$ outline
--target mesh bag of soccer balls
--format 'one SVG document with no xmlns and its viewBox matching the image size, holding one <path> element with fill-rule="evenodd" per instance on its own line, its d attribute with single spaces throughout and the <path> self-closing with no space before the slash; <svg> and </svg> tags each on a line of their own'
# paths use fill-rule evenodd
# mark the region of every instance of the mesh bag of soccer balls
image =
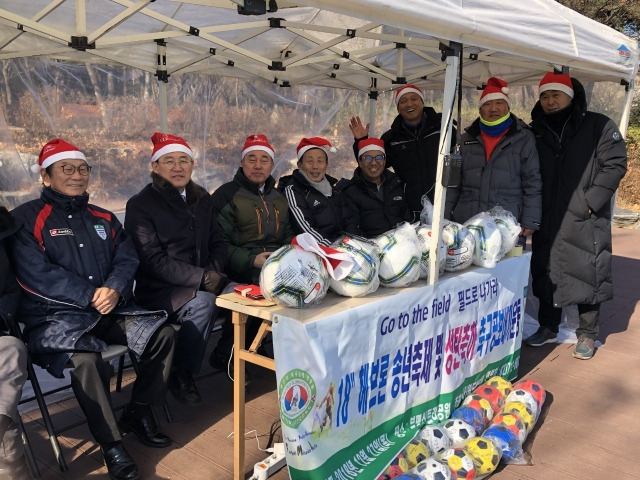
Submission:
<svg viewBox="0 0 640 480">
<path fill-rule="evenodd" d="M 539 383 L 529 380 L 524 380 L 513 385 L 501 377 L 492 377 L 464 400 L 462 405 L 452 413 L 451 418 L 440 424 L 425 426 L 392 462 L 377 480 L 385 480 L 393 478 L 399 480 L 455 480 L 460 479 L 471 480 L 485 478 L 496 470 L 500 462 L 507 464 L 525 464 L 522 445 L 535 424 L 545 399 L 545 391 Z"/>
<path fill-rule="evenodd" d="M 479 213 L 462 224 L 451 221 L 444 220 L 443 224 L 442 239 L 445 243 L 446 255 L 444 270 L 453 272 L 465 269 L 473 264 L 481 267 L 492 268 L 517 244 L 521 227 L 513 214 L 500 206 L 497 206 L 488 211 Z M 422 201 L 423 209 L 421 215 L 421 224 L 430 226 L 433 218 L 433 206 L 427 197 L 423 196 Z"/>
</svg>

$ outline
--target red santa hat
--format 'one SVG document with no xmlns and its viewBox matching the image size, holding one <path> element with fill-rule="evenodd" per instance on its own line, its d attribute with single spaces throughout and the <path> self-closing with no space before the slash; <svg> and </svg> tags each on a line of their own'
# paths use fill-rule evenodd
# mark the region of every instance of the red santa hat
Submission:
<svg viewBox="0 0 640 480">
<path fill-rule="evenodd" d="M 269 143 L 267 137 L 263 134 L 258 134 L 256 135 L 251 135 L 246 138 L 241 155 L 242 159 L 248 153 L 252 151 L 261 150 L 267 152 L 273 161 L 275 155 L 273 147 Z"/>
<path fill-rule="evenodd" d="M 552 72 L 547 72 L 539 84 L 539 95 L 548 90 L 555 90 L 564 92 L 572 98 L 574 97 L 574 91 L 572 82 L 569 74 L 559 74 Z"/>
<path fill-rule="evenodd" d="M 336 153 L 337 150 L 333 147 L 329 141 L 323 138 L 319 137 L 313 137 L 311 138 L 303 138 L 300 142 L 297 147 L 297 156 L 298 160 L 301 160 L 304 153 L 311 149 L 317 148 L 323 150 L 328 157 L 329 152 Z"/>
<path fill-rule="evenodd" d="M 362 140 L 358 142 L 358 157 L 359 157 L 368 151 L 378 150 L 383 152 L 381 153 L 385 153 L 384 142 L 380 139 L 373 137 Z"/>
<path fill-rule="evenodd" d="M 157 161 L 162 156 L 169 153 L 180 152 L 187 154 L 194 160 L 194 155 L 192 150 L 184 139 L 174 135 L 155 132 L 151 138 L 153 145 L 152 157 L 151 161 Z"/>
<path fill-rule="evenodd" d="M 395 95 L 395 102 L 397 107 L 399 102 L 402 95 L 412 92 L 417 94 L 422 100 L 424 103 L 424 94 L 420 88 L 412 84 L 408 84 L 396 90 Z"/>
<path fill-rule="evenodd" d="M 501 99 L 506 101 L 509 106 L 510 104 L 510 100 L 508 95 L 509 91 L 507 82 L 497 77 L 492 77 L 487 80 L 487 83 L 480 98 L 479 107 L 488 101 Z"/>
<path fill-rule="evenodd" d="M 31 166 L 31 170 L 35 173 L 45 169 L 56 162 L 67 159 L 80 159 L 86 162 L 86 157 L 78 148 L 62 139 L 58 138 L 55 138 L 46 143 L 41 150 L 38 159 L 38 163 Z"/>
</svg>

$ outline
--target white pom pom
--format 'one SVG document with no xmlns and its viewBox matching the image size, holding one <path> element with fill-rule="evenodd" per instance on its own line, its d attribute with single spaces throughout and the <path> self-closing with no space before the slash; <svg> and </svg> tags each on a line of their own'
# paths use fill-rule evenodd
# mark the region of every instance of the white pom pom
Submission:
<svg viewBox="0 0 640 480">
<path fill-rule="evenodd" d="M 509 91 L 509 87 L 502 87 L 501 89 L 502 93 L 505 93 L 503 94 L 508 95 Z"/>
<path fill-rule="evenodd" d="M 41 170 L 41 166 L 37 163 L 30 165 L 30 170 L 34 173 L 39 173 Z"/>
<path fill-rule="evenodd" d="M 329 150 L 331 153 L 336 153 L 337 151 L 337 149 L 336 148 L 332 146 Z"/>
</svg>

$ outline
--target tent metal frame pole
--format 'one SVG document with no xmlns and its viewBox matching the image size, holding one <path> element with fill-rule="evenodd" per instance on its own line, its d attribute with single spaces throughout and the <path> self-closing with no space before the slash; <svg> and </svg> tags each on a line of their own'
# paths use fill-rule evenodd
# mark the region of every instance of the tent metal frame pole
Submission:
<svg viewBox="0 0 640 480">
<path fill-rule="evenodd" d="M 459 50 L 463 45 L 451 41 L 449 48 L 452 52 L 447 53 L 441 127 L 441 131 L 438 154 L 438 159 L 434 197 L 434 204 L 432 224 L 432 237 L 429 270 L 429 285 L 434 285 L 439 280 L 438 257 L 438 247 L 442 234 L 443 215 L 446 196 L 446 189 L 442 184 L 445 157 L 449 154 L 452 141 L 454 110 L 454 103 L 456 96 L 456 82 L 459 64 Z"/>
<path fill-rule="evenodd" d="M 160 130 L 164 133 L 168 133 L 167 108 L 167 84 L 163 81 L 159 81 L 159 100 L 160 122 Z"/>
</svg>

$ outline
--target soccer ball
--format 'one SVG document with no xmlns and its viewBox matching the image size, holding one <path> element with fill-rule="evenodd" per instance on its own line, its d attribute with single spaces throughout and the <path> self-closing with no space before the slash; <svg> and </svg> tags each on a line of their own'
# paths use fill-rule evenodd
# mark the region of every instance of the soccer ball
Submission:
<svg viewBox="0 0 640 480">
<path fill-rule="evenodd" d="M 390 477 L 390 478 L 394 478 L 409 470 L 410 468 L 407 461 L 402 454 L 398 454 L 392 461 L 390 465 L 385 469 L 384 473 Z"/>
<path fill-rule="evenodd" d="M 460 419 L 449 419 L 443 425 L 443 427 L 447 433 L 454 447 L 463 445 L 465 441 L 476 436 L 476 431 L 472 425 Z"/>
<path fill-rule="evenodd" d="M 476 394 L 487 400 L 490 404 L 492 408 L 494 413 L 498 412 L 504 403 L 506 397 L 495 387 L 487 384 L 483 384 L 478 387 L 473 393 Z"/>
<path fill-rule="evenodd" d="M 514 215 L 509 211 L 500 206 L 495 206 L 488 213 L 492 216 L 501 234 L 501 247 L 499 255 L 499 258 L 501 258 L 514 247 L 517 243 L 521 229 L 520 225 Z"/>
<path fill-rule="evenodd" d="M 375 291 L 379 285 L 378 270 L 379 272 L 379 257 L 375 246 L 346 237 L 343 237 L 339 243 L 333 245 L 332 248 L 350 255 L 354 262 L 354 266 L 346 277 L 340 280 L 329 277 L 330 288 L 340 295 L 351 297 L 357 297 L 366 295 Z"/>
<path fill-rule="evenodd" d="M 408 223 L 378 237 L 374 240 L 380 249 L 380 260 L 379 277 L 381 285 L 388 287 L 404 287 L 417 280 L 420 274 L 420 264 L 421 252 L 415 231 Z"/>
<path fill-rule="evenodd" d="M 451 480 L 452 476 L 451 472 L 447 465 L 435 459 L 429 459 L 422 462 L 415 468 L 415 472 L 420 475 L 420 478 L 426 480 Z"/>
<path fill-rule="evenodd" d="M 501 392 L 504 397 L 508 395 L 512 389 L 512 383 L 502 377 L 498 376 L 494 376 L 487 380 L 486 383 L 488 385 L 494 387 Z"/>
<path fill-rule="evenodd" d="M 429 279 L 429 271 L 430 251 L 432 230 L 429 226 L 419 225 L 416 229 L 419 245 L 421 249 L 420 272 L 420 278 L 425 279 Z M 440 239 L 437 256 L 438 256 L 438 263 L 439 273 L 441 276 L 444 272 L 446 261 L 446 247 L 442 239 Z"/>
<path fill-rule="evenodd" d="M 529 407 L 525 403 L 521 402 L 507 402 L 503 407 L 502 413 L 511 413 L 517 416 L 523 424 L 527 434 L 532 430 L 536 420 L 535 416 Z"/>
<path fill-rule="evenodd" d="M 514 389 L 506 398 L 505 403 L 512 402 L 521 402 L 526 404 L 529 408 L 533 414 L 536 420 L 538 417 L 539 408 L 538 403 L 532 394 L 525 390 L 519 389 Z"/>
<path fill-rule="evenodd" d="M 504 426 L 513 432 L 516 436 L 521 444 L 526 440 L 527 435 L 527 431 L 524 425 L 520 419 L 516 414 L 510 413 L 501 413 L 496 415 L 492 421 L 491 426 L 498 425 Z"/>
<path fill-rule="evenodd" d="M 474 264 L 481 267 L 493 268 L 500 259 L 500 254 L 502 243 L 502 237 L 499 229 L 495 222 L 489 214 L 482 212 L 468 220 L 463 224 L 472 234 L 475 240 L 475 245 L 473 261 Z"/>
<path fill-rule="evenodd" d="M 483 430 L 489 423 L 489 421 L 494 417 L 494 412 L 490 402 L 483 397 L 477 394 L 471 394 L 463 401 L 463 406 L 467 406 L 476 410 L 480 412 L 482 416 L 484 425 Z"/>
<path fill-rule="evenodd" d="M 482 437 L 475 437 L 467 441 L 462 449 L 473 459 L 476 469 L 476 476 L 491 474 L 497 467 L 501 457 L 501 452 L 489 439 Z"/>
<path fill-rule="evenodd" d="M 461 406 L 454 411 L 451 416 L 452 419 L 458 419 L 462 420 L 468 424 L 473 427 L 477 435 L 481 434 L 485 427 L 485 418 L 481 412 L 469 406 Z"/>
<path fill-rule="evenodd" d="M 483 437 L 491 440 L 502 453 L 501 461 L 504 463 L 513 463 L 513 461 L 522 456 L 522 448 L 520 443 L 516 434 L 505 426 L 501 425 L 492 425 L 483 433 Z"/>
<path fill-rule="evenodd" d="M 426 426 L 420 431 L 419 436 L 426 445 L 429 452 L 429 456 L 434 456 L 442 453 L 453 445 L 452 441 L 444 428 L 436 425 L 431 426 Z"/>
<path fill-rule="evenodd" d="M 535 399 L 539 407 L 542 407 L 545 401 L 546 393 L 544 389 L 541 384 L 535 381 L 531 380 L 524 380 L 517 383 L 514 388 L 526 391 L 530 393 Z"/>
<path fill-rule="evenodd" d="M 441 461 L 447 464 L 452 474 L 452 480 L 474 480 L 476 475 L 475 465 L 473 459 L 466 453 L 462 447 L 455 447 L 449 449 L 442 454 Z"/>
<path fill-rule="evenodd" d="M 281 305 L 298 308 L 306 307 L 321 300 L 326 295 L 329 285 L 329 276 L 319 256 L 292 245 L 285 245 L 271 254 L 263 266 L 260 275 L 260 289 L 265 298 Z"/>
<path fill-rule="evenodd" d="M 445 222 L 442 233 L 442 239 L 446 245 L 447 251 L 445 270 L 452 272 L 461 270 L 470 266 L 473 260 L 473 255 L 475 247 L 475 240 L 472 234 L 463 225 L 453 222 Z"/>
<path fill-rule="evenodd" d="M 430 457 L 429 451 L 427 445 L 420 440 L 414 439 L 404 448 L 403 454 L 410 468 L 412 468 L 422 461 Z"/>
</svg>

